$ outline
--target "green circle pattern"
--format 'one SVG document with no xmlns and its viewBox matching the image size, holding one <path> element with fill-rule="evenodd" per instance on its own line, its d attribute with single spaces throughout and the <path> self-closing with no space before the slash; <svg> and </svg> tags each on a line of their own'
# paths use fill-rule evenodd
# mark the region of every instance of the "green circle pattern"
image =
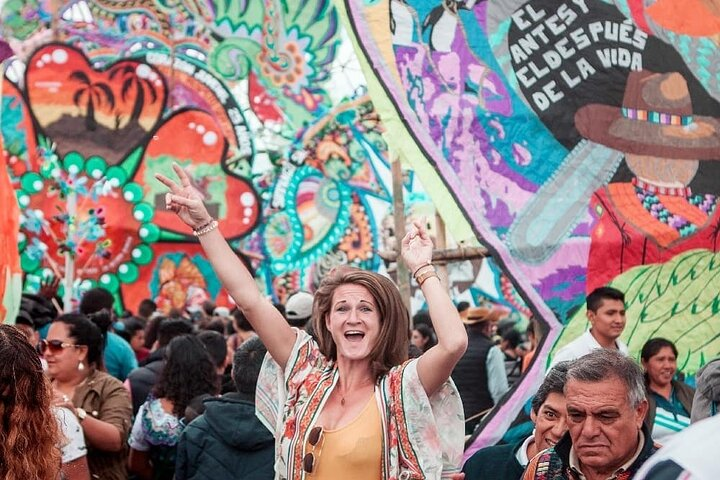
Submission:
<svg viewBox="0 0 720 480">
<path fill-rule="evenodd" d="M 20 187 L 15 194 L 22 209 L 30 205 L 31 196 L 41 193 L 46 182 L 56 177 L 59 173 L 58 169 L 77 175 L 84 173 L 91 179 L 98 180 L 105 177 L 114 188 L 120 188 L 124 200 L 132 205 L 133 216 L 141 223 L 137 233 L 143 242 L 132 249 L 129 261 L 120 264 L 116 273 L 103 273 L 97 281 L 90 279 L 81 279 L 81 290 L 100 286 L 114 293 L 118 292 L 121 283 L 129 284 L 135 282 L 139 277 L 139 267 L 150 263 L 154 255 L 149 244 L 156 242 L 160 236 L 161 230 L 151 222 L 154 216 L 154 207 L 143 201 L 143 190 L 140 184 L 128 181 L 128 173 L 119 166 L 108 167 L 106 161 L 97 155 L 86 159 L 77 152 L 69 152 L 59 164 L 54 158 L 42 164 L 38 172 L 27 172 L 20 178 Z M 25 272 L 34 273 L 43 266 L 41 259 L 32 259 L 25 250 L 28 244 L 27 238 L 21 238 L 19 245 L 21 252 L 21 267 Z"/>
</svg>

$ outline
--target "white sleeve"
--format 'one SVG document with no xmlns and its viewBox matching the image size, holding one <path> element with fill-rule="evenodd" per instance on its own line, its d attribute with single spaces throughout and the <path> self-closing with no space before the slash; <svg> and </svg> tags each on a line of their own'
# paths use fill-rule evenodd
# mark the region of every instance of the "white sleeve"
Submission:
<svg viewBox="0 0 720 480">
<path fill-rule="evenodd" d="M 62 433 L 61 445 L 62 463 L 68 463 L 87 455 L 87 450 L 85 442 L 83 429 L 78 420 L 67 408 L 55 408 L 54 410 L 58 424 Z"/>
<path fill-rule="evenodd" d="M 563 361 L 571 361 L 576 359 L 577 357 L 576 353 L 569 343 L 557 351 L 555 355 L 546 370 L 546 374 L 555 366 L 559 363 Z"/>
<path fill-rule="evenodd" d="M 145 413 L 145 409 L 148 403 L 144 403 L 139 409 L 134 421 L 128 441 L 129 446 L 136 451 L 146 452 L 150 450 L 150 446 L 145 437 L 142 427 L 142 423 Z"/>
<path fill-rule="evenodd" d="M 494 404 L 497 404 L 501 398 L 509 389 L 504 361 L 504 355 L 497 345 L 490 348 L 487 356 L 486 363 L 488 383 L 488 388 Z"/>
</svg>

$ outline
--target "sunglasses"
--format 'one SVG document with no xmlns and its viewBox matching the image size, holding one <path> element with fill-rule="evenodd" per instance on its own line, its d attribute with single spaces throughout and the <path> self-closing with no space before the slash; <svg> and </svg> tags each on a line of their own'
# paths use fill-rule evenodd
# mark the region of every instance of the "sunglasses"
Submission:
<svg viewBox="0 0 720 480">
<path fill-rule="evenodd" d="M 37 349 L 41 354 L 45 354 L 48 349 L 51 353 L 56 354 L 61 352 L 65 349 L 70 348 L 78 348 L 83 346 L 65 342 L 55 339 L 51 340 L 47 340 L 43 339 L 37 344 Z"/>
<path fill-rule="evenodd" d="M 322 445 L 318 446 L 323 438 L 323 428 L 320 426 L 316 426 L 310 432 L 308 438 L 308 443 L 312 450 L 304 455 L 303 460 L 303 467 L 306 473 L 312 474 L 316 466 L 316 458 L 319 458 L 320 451 L 317 457 L 315 455 L 316 446 L 321 450 Z"/>
</svg>

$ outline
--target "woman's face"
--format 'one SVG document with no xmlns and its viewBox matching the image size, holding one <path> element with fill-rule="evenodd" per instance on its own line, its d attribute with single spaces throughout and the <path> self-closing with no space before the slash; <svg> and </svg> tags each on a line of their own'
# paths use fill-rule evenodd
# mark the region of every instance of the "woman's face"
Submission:
<svg viewBox="0 0 720 480">
<path fill-rule="evenodd" d="M 421 332 L 420 332 L 416 329 L 415 328 L 412 332 L 411 343 L 413 344 L 422 350 L 423 350 L 429 339 L 428 338 L 423 336 Z"/>
<path fill-rule="evenodd" d="M 137 351 L 141 350 L 144 346 L 145 340 L 145 333 L 143 329 L 138 329 L 135 333 L 131 339 L 130 344 L 133 350 L 133 351 Z"/>
<path fill-rule="evenodd" d="M 658 352 L 647 360 L 642 361 L 643 366 L 647 372 L 650 383 L 659 386 L 665 386 L 669 384 L 673 378 L 677 369 L 676 358 L 671 348 L 666 346 L 661 348 Z"/>
<path fill-rule="evenodd" d="M 43 355 L 48 365 L 48 373 L 51 377 L 62 379 L 71 378 L 77 375 L 79 362 L 85 361 L 87 353 L 87 346 L 71 347 L 73 346 L 67 346 L 56 351 L 48 347 Z M 76 345 L 75 339 L 70 337 L 68 325 L 61 322 L 53 322 L 50 327 L 46 339 L 48 342 L 56 340 L 68 345 Z"/>
<path fill-rule="evenodd" d="M 326 320 L 326 325 L 332 336 L 337 348 L 338 361 L 342 357 L 348 360 L 362 360 L 367 358 L 378 339 L 380 328 L 380 322 L 378 306 L 369 291 L 363 286 L 352 284 L 338 286 L 333 295 L 330 312 Z"/>
</svg>

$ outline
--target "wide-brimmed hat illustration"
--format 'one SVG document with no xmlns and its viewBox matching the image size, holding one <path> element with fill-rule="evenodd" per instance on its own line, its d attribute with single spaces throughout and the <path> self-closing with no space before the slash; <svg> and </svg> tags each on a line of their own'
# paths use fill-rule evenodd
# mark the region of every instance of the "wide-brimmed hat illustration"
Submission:
<svg viewBox="0 0 720 480">
<path fill-rule="evenodd" d="M 674 159 L 720 160 L 720 121 L 712 117 L 695 115 L 686 81 L 680 73 L 658 73 L 645 70 L 631 72 L 628 77 L 621 108 L 597 103 L 584 106 L 577 111 L 575 117 L 576 128 L 585 138 L 623 152 Z"/>
</svg>

